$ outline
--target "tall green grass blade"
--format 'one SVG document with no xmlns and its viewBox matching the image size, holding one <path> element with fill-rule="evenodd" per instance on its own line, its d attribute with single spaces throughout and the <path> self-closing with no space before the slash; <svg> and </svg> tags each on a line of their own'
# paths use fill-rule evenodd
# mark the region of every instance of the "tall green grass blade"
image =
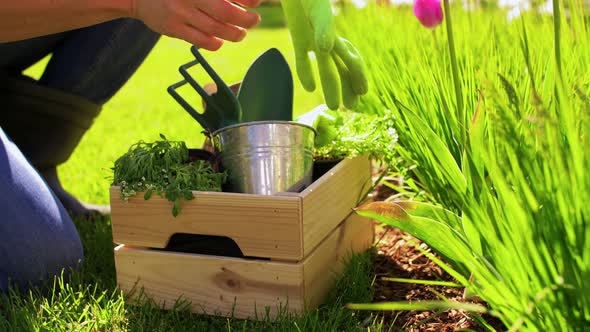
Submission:
<svg viewBox="0 0 590 332">
<path fill-rule="evenodd" d="M 355 310 L 383 310 L 392 311 L 431 310 L 441 310 L 453 309 L 464 310 L 470 312 L 475 312 L 484 313 L 488 311 L 484 306 L 470 303 L 464 303 L 441 301 L 421 301 L 412 303 L 404 302 L 391 302 L 385 303 L 363 304 L 347 304 L 347 308 Z"/>
<path fill-rule="evenodd" d="M 444 222 L 448 224 L 453 228 L 458 229 L 461 224 L 461 218 L 456 214 L 439 206 L 424 202 L 412 201 L 395 201 L 394 203 L 400 207 L 406 212 L 410 215 L 414 217 L 421 217 L 435 220 Z"/>
<path fill-rule="evenodd" d="M 393 278 L 387 277 L 383 277 L 382 280 L 400 283 L 404 283 L 417 284 L 425 285 L 440 286 L 458 288 L 463 287 L 463 285 L 457 283 L 444 281 L 427 280 L 415 279 Z"/>
<path fill-rule="evenodd" d="M 428 124 L 411 110 L 399 103 L 397 104 L 404 109 L 403 113 L 407 123 L 411 125 L 411 129 L 416 137 L 424 142 L 429 142 L 424 148 L 429 149 L 421 152 L 427 155 L 423 159 L 433 164 L 423 166 L 434 169 L 441 171 L 439 180 L 449 184 L 456 194 L 464 194 L 467 188 L 466 180 L 452 155 L 449 150 L 437 135 L 430 128 Z"/>
<path fill-rule="evenodd" d="M 452 24 L 451 11 L 449 3 L 449 0 L 443 0 L 443 4 L 446 28 L 447 30 L 447 37 L 451 66 L 451 72 L 453 79 L 457 109 L 457 113 L 459 114 L 459 119 L 464 119 L 463 115 L 465 111 L 464 109 L 463 96 L 461 84 L 459 68 L 457 62 L 457 57 L 455 47 L 454 37 Z"/>
<path fill-rule="evenodd" d="M 471 121 L 468 133 L 468 139 L 463 152 L 462 165 L 462 172 L 466 180 L 468 189 L 473 195 L 478 196 L 481 191 L 485 181 L 485 162 L 482 155 L 483 150 L 486 145 L 486 119 L 487 115 L 484 105 L 483 94 L 480 92 L 475 112 Z"/>
<path fill-rule="evenodd" d="M 535 80 L 535 76 L 534 69 L 532 65 L 531 60 L 529 44 L 529 40 L 527 34 L 527 28 L 525 22 L 524 16 L 520 19 L 521 25 L 521 35 L 520 40 L 521 50 L 524 58 L 527 71 L 526 71 L 532 87 L 532 92 L 535 98 L 539 98 L 537 91 L 537 85 Z"/>
<path fill-rule="evenodd" d="M 552 0 L 553 15 L 554 29 L 554 50 L 555 62 L 558 75 L 562 77 L 562 72 L 561 49 L 561 8 L 559 0 Z"/>
<path fill-rule="evenodd" d="M 515 88 L 514 87 L 506 77 L 501 74 L 498 74 L 500 80 L 508 98 L 510 105 L 516 113 L 516 116 L 520 117 L 522 113 L 521 112 L 519 98 Z"/>
<path fill-rule="evenodd" d="M 483 318 L 480 314 L 473 312 L 472 311 L 469 315 L 477 324 L 477 325 L 485 331 L 490 332 L 496 332 L 496 329 Z"/>
</svg>

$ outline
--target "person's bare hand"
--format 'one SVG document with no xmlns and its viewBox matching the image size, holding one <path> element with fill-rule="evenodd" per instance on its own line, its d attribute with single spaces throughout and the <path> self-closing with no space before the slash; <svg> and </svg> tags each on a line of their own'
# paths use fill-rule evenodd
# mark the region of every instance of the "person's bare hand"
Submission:
<svg viewBox="0 0 590 332">
<path fill-rule="evenodd" d="M 238 0 L 234 1 L 220 0 L 132 0 L 132 16 L 142 21 L 153 30 L 165 35 L 182 39 L 201 48 L 214 51 L 220 48 L 224 40 L 236 42 L 241 41 L 246 35 L 246 30 L 255 26 L 260 20 L 260 16 L 239 6 L 248 7 L 257 7 L 262 0 Z"/>
</svg>

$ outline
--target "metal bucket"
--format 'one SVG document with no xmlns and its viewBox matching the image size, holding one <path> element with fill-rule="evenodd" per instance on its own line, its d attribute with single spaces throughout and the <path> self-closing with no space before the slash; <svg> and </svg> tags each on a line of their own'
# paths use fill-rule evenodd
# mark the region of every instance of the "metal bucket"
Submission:
<svg viewBox="0 0 590 332">
<path fill-rule="evenodd" d="M 252 194 L 271 195 L 282 192 L 299 192 L 311 183 L 312 179 L 313 157 L 313 151 L 316 132 L 312 127 L 295 122 L 281 121 L 258 121 L 238 124 L 222 128 L 212 134 L 214 144 L 221 157 L 221 163 L 224 169 L 228 171 L 229 191 Z"/>
</svg>

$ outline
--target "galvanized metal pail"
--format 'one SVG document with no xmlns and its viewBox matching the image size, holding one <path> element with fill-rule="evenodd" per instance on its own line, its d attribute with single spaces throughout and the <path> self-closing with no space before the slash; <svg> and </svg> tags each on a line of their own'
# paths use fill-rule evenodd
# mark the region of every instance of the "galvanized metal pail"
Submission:
<svg viewBox="0 0 590 332">
<path fill-rule="evenodd" d="M 228 171 L 229 189 L 234 192 L 267 195 L 271 195 L 282 192 L 298 192 L 310 184 L 312 180 L 313 156 L 313 151 L 316 132 L 312 127 L 295 122 L 283 121 L 258 121 L 238 124 L 222 128 L 212 134 L 215 147 L 221 156 L 221 163 L 224 169 Z"/>
</svg>

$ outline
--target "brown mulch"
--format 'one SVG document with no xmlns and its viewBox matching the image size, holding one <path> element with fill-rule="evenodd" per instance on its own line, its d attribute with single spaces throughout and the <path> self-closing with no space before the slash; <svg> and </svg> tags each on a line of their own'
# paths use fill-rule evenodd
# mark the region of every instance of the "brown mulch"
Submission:
<svg viewBox="0 0 590 332">
<path fill-rule="evenodd" d="M 452 301 L 477 303 L 484 305 L 486 303 L 470 300 L 464 300 L 463 295 L 464 289 L 448 287 L 395 282 L 384 280 L 383 277 L 426 280 L 455 281 L 450 275 L 416 248 L 416 244 L 429 251 L 428 246 L 406 233 L 394 228 L 376 224 L 376 248 L 373 259 L 373 266 L 375 278 L 373 302 L 391 302 L 395 301 L 410 302 L 429 300 L 441 300 L 440 295 Z M 409 311 L 383 312 L 379 313 L 383 318 L 384 330 L 401 331 L 440 331 L 444 332 L 462 330 L 485 331 L 468 313 L 461 310 L 450 309 L 442 312 L 430 311 Z M 373 196 L 373 200 L 383 200 L 393 194 L 387 187 L 378 187 Z M 485 320 L 498 331 L 506 330 L 502 323 L 492 317 L 484 315 Z"/>
</svg>

